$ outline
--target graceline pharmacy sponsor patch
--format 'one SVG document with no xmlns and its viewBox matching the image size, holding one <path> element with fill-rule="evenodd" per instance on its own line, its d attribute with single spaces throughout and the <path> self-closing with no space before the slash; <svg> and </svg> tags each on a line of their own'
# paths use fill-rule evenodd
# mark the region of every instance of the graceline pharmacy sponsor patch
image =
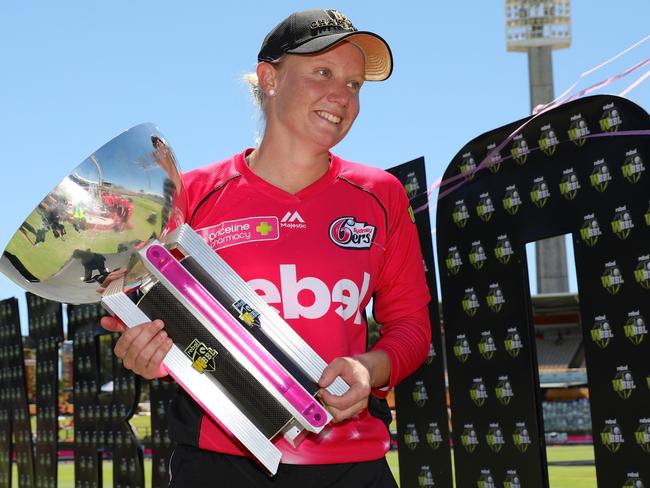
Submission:
<svg viewBox="0 0 650 488">
<path fill-rule="evenodd" d="M 200 229 L 196 231 L 214 250 L 225 248 L 231 246 L 252 242 L 272 240 L 277 240 L 279 237 L 279 225 L 277 216 L 259 216 L 233 220 L 225 221 L 213 226 Z"/>
</svg>

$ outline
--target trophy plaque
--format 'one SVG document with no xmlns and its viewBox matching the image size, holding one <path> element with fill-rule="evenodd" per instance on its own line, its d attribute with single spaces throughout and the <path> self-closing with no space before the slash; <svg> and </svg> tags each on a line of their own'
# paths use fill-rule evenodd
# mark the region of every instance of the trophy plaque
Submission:
<svg viewBox="0 0 650 488">
<path fill-rule="evenodd" d="M 186 197 L 174 153 L 154 124 L 140 124 L 120 134 L 81 163 L 52 190 L 27 217 L 8 244 L 0 260 L 0 270 L 21 287 L 46 299 L 75 304 L 99 302 L 129 327 L 161 318 L 174 345 L 162 362 L 165 369 L 184 390 L 231 435 L 236 438 L 269 473 L 275 474 L 282 455 L 272 442 L 277 436 L 283 436 L 296 447 L 308 432 L 319 433 L 333 418 L 315 397 L 319 377 L 327 364 L 259 295 L 184 222 Z M 341 396 L 349 386 L 339 377 L 326 389 Z"/>
</svg>

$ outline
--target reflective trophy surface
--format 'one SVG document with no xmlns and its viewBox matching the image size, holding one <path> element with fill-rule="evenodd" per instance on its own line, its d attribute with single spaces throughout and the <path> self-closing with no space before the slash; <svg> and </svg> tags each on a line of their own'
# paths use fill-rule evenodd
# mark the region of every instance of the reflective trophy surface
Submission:
<svg viewBox="0 0 650 488">
<path fill-rule="evenodd" d="M 0 260 L 0 270 L 22 288 L 47 299 L 74 304 L 99 302 L 129 327 L 160 318 L 174 344 L 162 363 L 171 376 L 205 411 L 242 444 L 271 474 L 276 472 L 282 454 L 271 441 L 281 434 L 296 447 L 307 432 L 319 433 L 332 417 L 315 398 L 319 378 L 326 364 L 276 312 L 185 223 L 186 197 L 174 153 L 156 126 L 144 123 L 125 131 L 100 148 L 65 177 L 25 219 L 8 244 Z M 327 390 L 341 396 L 349 387 L 338 377 Z"/>
</svg>

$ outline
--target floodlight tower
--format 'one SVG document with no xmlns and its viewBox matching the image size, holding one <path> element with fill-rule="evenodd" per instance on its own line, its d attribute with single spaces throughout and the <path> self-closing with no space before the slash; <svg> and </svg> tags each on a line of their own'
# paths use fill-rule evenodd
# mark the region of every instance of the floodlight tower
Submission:
<svg viewBox="0 0 650 488">
<path fill-rule="evenodd" d="M 552 61 L 552 49 L 569 48 L 571 41 L 570 14 L 570 0 L 505 0 L 506 39 L 508 51 L 528 52 L 528 60 L 531 113 L 537 105 L 549 103 L 554 99 Z M 568 275 L 565 240 L 560 236 L 536 242 L 537 293 L 547 293 L 568 292 Z"/>
</svg>

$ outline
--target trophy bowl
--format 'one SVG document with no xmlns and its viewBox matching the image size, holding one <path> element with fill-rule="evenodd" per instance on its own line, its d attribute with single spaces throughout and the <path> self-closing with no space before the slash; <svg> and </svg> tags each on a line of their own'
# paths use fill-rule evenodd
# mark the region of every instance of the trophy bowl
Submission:
<svg viewBox="0 0 650 488">
<path fill-rule="evenodd" d="M 145 122 L 120 134 L 96 151 L 73 170 L 43 199 L 24 221 L 12 237 L 0 259 L 0 270 L 22 288 L 48 299 L 73 304 L 100 302 L 102 296 L 96 291 L 110 273 L 120 274 L 129 271 L 127 287 L 137 287 L 147 270 L 126 270 L 133 254 L 153 240 L 163 238 L 183 222 L 185 202 L 180 173 L 172 150 L 156 126 Z"/>
</svg>

